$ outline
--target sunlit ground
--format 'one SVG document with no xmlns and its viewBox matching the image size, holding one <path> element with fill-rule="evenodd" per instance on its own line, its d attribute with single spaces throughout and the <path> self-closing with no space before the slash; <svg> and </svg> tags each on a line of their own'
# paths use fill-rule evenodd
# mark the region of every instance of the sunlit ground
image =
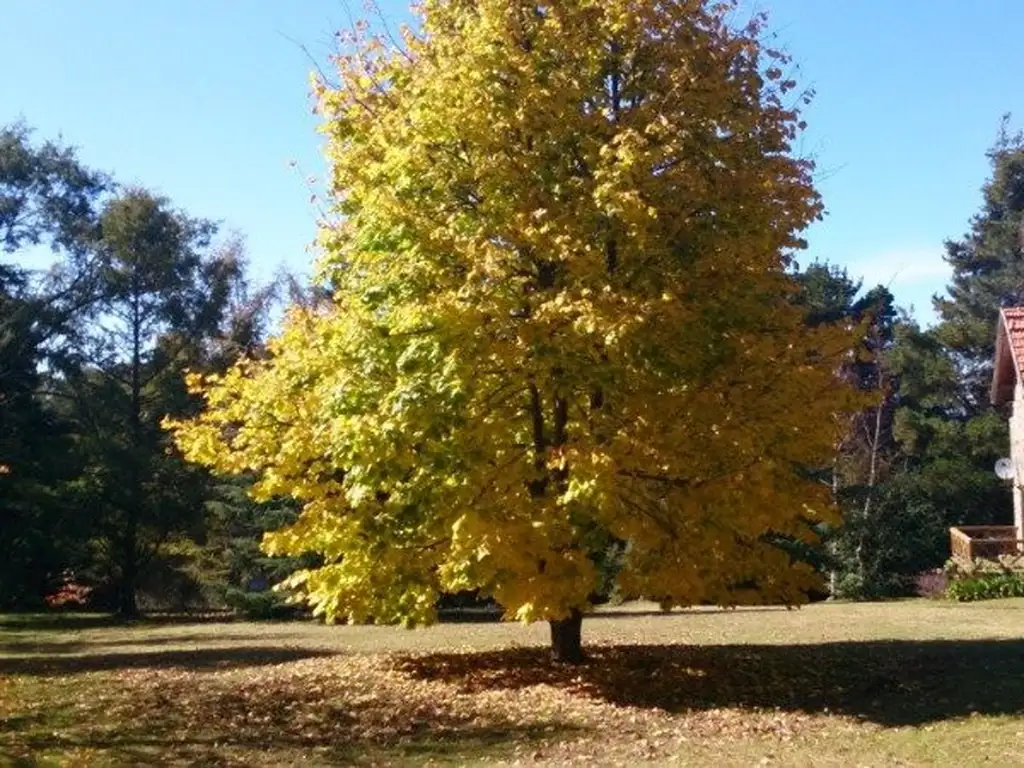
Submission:
<svg viewBox="0 0 1024 768">
<path fill-rule="evenodd" d="M 0 617 L 0 763 L 74 765 L 160 764 L 263 765 L 548 763 L 718 765 L 1024 765 L 1024 599 L 962 605 L 917 600 L 878 604 L 820 604 L 801 609 L 696 610 L 662 615 L 651 607 L 634 605 L 586 619 L 583 633 L 592 661 L 583 667 L 557 667 L 546 661 L 546 627 L 460 622 L 414 631 L 372 627 L 331 627 L 302 623 L 145 623 L 118 627 L 102 617 Z"/>
</svg>

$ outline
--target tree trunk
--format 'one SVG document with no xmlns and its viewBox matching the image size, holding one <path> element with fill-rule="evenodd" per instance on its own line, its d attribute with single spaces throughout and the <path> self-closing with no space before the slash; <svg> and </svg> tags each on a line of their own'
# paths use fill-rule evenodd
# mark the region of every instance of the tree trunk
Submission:
<svg viewBox="0 0 1024 768">
<path fill-rule="evenodd" d="M 132 618 L 139 614 L 136 595 L 139 568 L 138 555 L 138 530 L 143 500 L 141 467 L 142 443 L 142 318 L 140 303 L 141 290 L 136 268 L 132 281 L 132 341 L 130 413 L 132 454 L 130 458 L 130 498 L 124 535 L 123 560 L 121 564 L 121 580 L 118 611 L 121 616 Z"/>
<path fill-rule="evenodd" d="M 117 611 L 119 615 L 125 618 L 133 618 L 139 615 L 136 594 L 138 573 L 135 522 L 132 518 L 129 523 L 129 530 L 126 538 L 125 549 L 123 554 L 122 571 L 119 590 Z"/>
<path fill-rule="evenodd" d="M 579 664 L 584 661 L 581 642 L 581 630 L 583 615 L 579 610 L 574 609 L 568 618 L 550 621 L 552 658 L 556 663 Z"/>
</svg>

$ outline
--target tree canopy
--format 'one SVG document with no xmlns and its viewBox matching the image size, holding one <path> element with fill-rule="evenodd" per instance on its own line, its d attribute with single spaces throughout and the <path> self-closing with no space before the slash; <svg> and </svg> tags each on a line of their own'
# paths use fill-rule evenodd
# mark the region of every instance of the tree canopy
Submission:
<svg viewBox="0 0 1024 768">
<path fill-rule="evenodd" d="M 116 607 L 124 613 L 135 613 L 139 591 L 158 592 L 160 601 L 172 596 L 164 583 L 152 590 L 154 573 L 177 578 L 164 555 L 169 538 L 203 534 L 207 501 L 215 495 L 205 471 L 185 463 L 159 425 L 163 416 L 189 414 L 197 404 L 184 387 L 185 367 L 217 371 L 261 343 L 270 290 L 248 291 L 244 277 L 245 260 L 240 241 L 214 244 L 216 225 L 172 209 L 170 202 L 141 188 L 121 188 L 108 176 L 83 166 L 74 149 L 54 141 L 33 142 L 32 132 L 21 123 L 0 129 L 0 238 L 9 263 L 0 264 L 0 515 L 0 544 L 7 555 L 0 567 L 0 607 L 38 607 L 69 578 L 80 581 L 96 607 Z M 54 262 L 47 270 L 31 271 L 16 262 L 27 249 L 51 249 Z"/>
<path fill-rule="evenodd" d="M 171 424 L 186 455 L 221 472 L 255 472 L 260 497 L 293 496 L 305 505 L 297 522 L 265 537 L 268 552 L 322 554 L 323 566 L 298 572 L 290 582 L 326 617 L 411 623 L 431 622 L 438 592 L 476 589 L 497 599 L 511 618 L 552 621 L 556 655 L 578 656 L 578 620 L 599 584 L 598 559 L 612 545 L 622 548 L 617 584 L 624 595 L 653 597 L 666 605 L 801 602 L 817 580 L 811 567 L 793 561 L 779 540 L 815 540 L 813 525 L 834 515 L 828 489 L 806 471 L 828 461 L 856 399 L 836 373 L 853 346 L 851 329 L 806 324 L 786 268 L 801 231 L 821 210 L 808 162 L 790 151 L 801 126 L 795 84 L 784 77 L 785 57 L 761 45 L 761 17 L 736 30 L 724 5 L 699 2 L 431 2 L 422 5 L 422 34 L 406 33 L 401 50 L 367 37 L 338 59 L 338 85 L 319 84 L 337 221 L 323 230 L 321 273 L 334 292 L 325 311 L 292 311 L 266 360 L 245 362 L 222 376 L 192 381 L 208 402 L 201 417 Z"/>
<path fill-rule="evenodd" d="M 84 530 L 79 521 L 64 515 L 59 497 L 74 474 L 65 421 L 39 399 L 42 363 L 54 356 L 53 339 L 67 332 L 72 313 L 89 300 L 82 294 L 80 281 L 40 280 L 13 261 L 13 255 L 27 247 L 47 246 L 71 260 L 82 253 L 94 233 L 99 199 L 111 187 L 108 177 L 82 166 L 73 149 L 51 141 L 34 144 L 30 130 L 21 123 L 0 128 L 0 253 L 5 257 L 0 266 L 0 520 L 0 549 L 6 554 L 0 566 L 0 607 L 37 605 L 47 587 L 51 574 L 67 564 Z"/>
</svg>

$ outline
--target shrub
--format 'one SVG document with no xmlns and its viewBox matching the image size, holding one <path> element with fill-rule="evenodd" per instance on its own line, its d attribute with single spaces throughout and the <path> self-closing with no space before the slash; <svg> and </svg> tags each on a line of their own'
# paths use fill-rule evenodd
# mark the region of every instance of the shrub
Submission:
<svg viewBox="0 0 1024 768">
<path fill-rule="evenodd" d="M 213 608 L 204 586 L 190 567 L 194 544 L 185 538 L 168 541 L 151 560 L 139 580 L 137 598 L 139 609 L 145 612 L 168 611 L 177 613 L 200 612 Z"/>
<path fill-rule="evenodd" d="M 959 602 L 965 602 L 992 599 L 1015 597 L 1024 597 L 1024 574 L 1014 573 L 987 573 L 982 575 L 950 581 L 946 593 L 949 598 Z"/>
<path fill-rule="evenodd" d="M 1000 555 L 995 559 L 976 558 L 972 561 L 968 562 L 952 559 L 947 561 L 943 569 L 949 580 L 959 580 L 970 579 L 982 576 L 1005 574 L 1013 574 L 1024 576 L 1024 555 L 1018 554 Z"/>
<path fill-rule="evenodd" d="M 56 590 L 46 595 L 44 599 L 47 606 L 53 609 L 81 608 L 87 605 L 93 588 L 76 580 L 73 572 L 67 570 L 61 573 L 61 582 Z"/>
<path fill-rule="evenodd" d="M 918 574 L 916 581 L 916 591 L 918 596 L 934 598 L 943 596 L 948 588 L 950 581 L 949 575 L 941 569 L 935 569 Z"/>
<path fill-rule="evenodd" d="M 241 617 L 254 621 L 279 620 L 296 619 L 303 611 L 303 607 L 286 602 L 286 596 L 272 590 L 254 591 L 247 591 L 237 588 L 229 587 L 224 590 L 224 602 Z"/>
</svg>

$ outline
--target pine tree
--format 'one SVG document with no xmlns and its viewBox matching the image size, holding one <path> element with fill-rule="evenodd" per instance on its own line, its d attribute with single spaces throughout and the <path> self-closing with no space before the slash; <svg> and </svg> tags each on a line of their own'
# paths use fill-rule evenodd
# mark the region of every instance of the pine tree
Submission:
<svg viewBox="0 0 1024 768">
<path fill-rule="evenodd" d="M 78 267 L 94 232 L 99 201 L 111 189 L 110 179 L 82 165 L 73 149 L 54 142 L 33 143 L 31 130 L 21 123 L 0 128 L 0 252 L 16 262 L 0 264 L 0 550 L 4 555 L 0 568 L 0 608 L 38 606 L 61 570 L 77 561 L 87 529 L 81 518 L 69 514 L 65 496 L 75 472 L 67 424 L 46 394 L 62 348 L 57 341 L 69 331 L 69 320 L 90 298 L 83 279 L 54 280 L 15 266 L 18 255 L 28 248 L 47 247 Z"/>
<path fill-rule="evenodd" d="M 988 154 L 992 171 L 982 190 L 982 209 L 971 219 L 969 231 L 960 239 L 946 242 L 946 259 L 954 273 L 946 295 L 934 300 L 940 323 L 930 330 L 908 327 L 895 346 L 891 359 L 900 381 L 900 409 L 896 412 L 895 431 L 906 455 L 903 502 L 929 518 L 927 548 L 933 565 L 948 553 L 949 525 L 1004 523 L 1012 508 L 1008 489 L 993 473 L 994 462 L 1009 450 L 1006 416 L 989 404 L 997 318 L 1001 307 L 1024 303 L 1024 263 L 1021 234 L 1024 223 L 1024 134 L 1012 134 L 1005 119 L 998 139 Z"/>
<path fill-rule="evenodd" d="M 137 594 L 149 567 L 155 563 L 161 548 L 171 536 L 200 524 L 207 492 L 205 473 L 182 460 L 159 425 L 166 415 L 187 415 L 196 407 L 184 384 L 185 370 L 205 362 L 209 340 L 218 333 L 233 283 L 239 278 L 241 265 L 231 252 L 218 252 L 211 247 L 216 228 L 211 222 L 195 219 L 171 208 L 169 202 L 141 189 L 127 189 L 107 203 L 100 217 L 100 233 L 96 243 L 95 300 L 79 322 L 76 353 L 78 365 L 68 371 L 64 384 L 66 394 L 73 398 L 81 454 L 86 467 L 80 482 L 79 500 L 95 521 L 94 538 L 103 579 L 115 589 L 111 599 L 119 613 L 130 617 L 138 612 Z"/>
</svg>

